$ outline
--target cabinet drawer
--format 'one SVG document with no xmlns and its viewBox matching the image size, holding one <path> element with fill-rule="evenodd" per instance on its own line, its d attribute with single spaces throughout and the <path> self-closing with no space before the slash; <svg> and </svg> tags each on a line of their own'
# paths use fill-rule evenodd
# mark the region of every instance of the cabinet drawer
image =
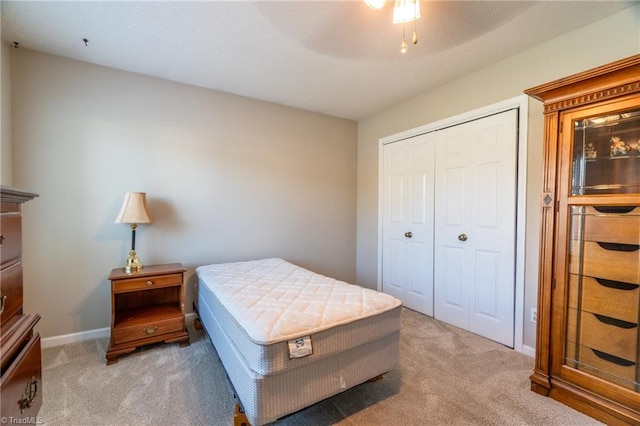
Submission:
<svg viewBox="0 0 640 426">
<path fill-rule="evenodd" d="M 155 321 L 144 324 L 136 324 L 128 326 L 121 326 L 115 327 L 112 331 L 113 344 L 119 344 L 127 342 L 137 341 L 155 337 L 174 332 L 179 332 L 184 330 L 184 316 L 179 317 Z M 157 340 L 162 340 L 161 338 Z"/>
<path fill-rule="evenodd" d="M 640 244 L 640 215 L 635 214 L 621 215 L 585 215 L 584 239 L 588 241 L 617 243 L 628 244 Z"/>
<path fill-rule="evenodd" d="M 568 315 L 567 334 L 567 341 L 576 343 L 630 361 L 635 361 L 637 357 L 637 342 L 638 326 L 636 323 L 632 323 L 616 320 L 605 316 L 599 315 L 584 311 L 579 313 L 573 309 L 569 309 Z M 580 324 L 576 323 L 579 319 Z"/>
<path fill-rule="evenodd" d="M 23 303 L 23 291 L 22 282 L 23 276 L 22 263 L 17 263 L 6 269 L 1 272 L 0 289 L 3 299 L 4 307 L 0 316 L 0 323 L 5 324 L 8 319 L 21 312 Z"/>
<path fill-rule="evenodd" d="M 178 285 L 182 284 L 182 274 L 170 274 L 166 275 L 162 275 L 136 278 L 113 281 L 113 293 L 135 291 L 168 286 Z"/>
<path fill-rule="evenodd" d="M 635 379 L 636 381 L 636 363 L 631 361 L 623 360 L 601 351 L 594 350 L 585 346 L 577 345 L 569 345 L 567 348 L 567 358 L 577 360 L 579 365 L 571 365 L 579 370 L 583 371 L 629 389 L 636 390 Z"/>
<path fill-rule="evenodd" d="M 2 236 L 2 242 L 0 248 L 0 262 L 3 268 L 14 262 L 18 261 L 21 255 L 21 249 L 22 245 L 21 240 L 21 217 L 19 213 L 10 212 L 12 213 L 4 213 L 0 215 L 0 232 Z"/>
<path fill-rule="evenodd" d="M 590 277 L 586 276 L 582 277 L 582 289 L 579 297 L 579 275 L 570 274 L 569 281 L 570 290 L 569 293 L 569 307 L 578 309 L 581 296 L 581 310 L 599 314 L 629 322 L 636 322 L 638 318 L 638 303 L 639 285 Z"/>
<path fill-rule="evenodd" d="M 16 420 L 30 418 L 36 416 L 42 404 L 41 344 L 39 334 L 35 334 L 28 342 L 10 366 L 2 376 L 1 393 L 1 418 L 12 418 Z"/>
<path fill-rule="evenodd" d="M 623 245 L 617 244 L 599 243 L 591 241 L 585 241 L 583 248 L 583 256 L 582 275 L 635 284 L 640 284 L 640 247 L 636 245 Z M 570 253 L 570 272 L 573 274 L 580 274 L 580 257 L 579 242 L 572 239 Z"/>
</svg>

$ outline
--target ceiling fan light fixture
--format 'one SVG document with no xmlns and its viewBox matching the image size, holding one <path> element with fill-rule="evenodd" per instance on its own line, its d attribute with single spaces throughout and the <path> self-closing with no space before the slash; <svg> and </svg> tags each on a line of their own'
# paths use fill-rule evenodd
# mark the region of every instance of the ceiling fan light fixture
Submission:
<svg viewBox="0 0 640 426">
<path fill-rule="evenodd" d="M 386 3 L 387 0 L 364 0 L 365 4 L 372 9 L 377 10 L 379 10 L 383 8 Z"/>
<path fill-rule="evenodd" d="M 420 18 L 420 5 L 419 0 L 395 0 L 393 15 L 393 24 L 410 22 L 416 20 Z"/>
</svg>

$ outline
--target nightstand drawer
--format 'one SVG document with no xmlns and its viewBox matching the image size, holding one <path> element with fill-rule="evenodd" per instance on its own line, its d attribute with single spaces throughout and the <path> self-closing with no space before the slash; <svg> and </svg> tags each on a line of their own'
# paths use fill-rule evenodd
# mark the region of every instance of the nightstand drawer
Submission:
<svg viewBox="0 0 640 426">
<path fill-rule="evenodd" d="M 184 330 L 184 317 L 178 317 L 164 320 L 160 320 L 143 324 L 137 324 L 129 326 L 122 326 L 114 328 L 112 332 L 112 337 L 114 344 L 118 344 L 151 338 L 174 332 L 179 332 Z"/>
<path fill-rule="evenodd" d="M 182 274 L 167 274 L 169 275 L 164 275 L 127 279 L 113 281 L 113 289 L 114 293 L 136 291 L 157 288 L 168 286 L 181 285 L 183 279 Z"/>
</svg>

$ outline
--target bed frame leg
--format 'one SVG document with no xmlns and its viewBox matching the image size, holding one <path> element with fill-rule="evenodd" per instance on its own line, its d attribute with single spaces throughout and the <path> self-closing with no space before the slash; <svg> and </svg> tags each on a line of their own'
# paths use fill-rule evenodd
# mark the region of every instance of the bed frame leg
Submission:
<svg viewBox="0 0 640 426">
<path fill-rule="evenodd" d="M 236 426 L 250 426 L 250 424 L 247 419 L 245 414 L 240 405 L 240 404 L 236 403 L 233 419 L 233 425 Z"/>
<path fill-rule="evenodd" d="M 382 379 L 383 379 L 384 374 L 383 376 L 383 374 L 380 375 L 375 377 L 369 380 L 369 382 L 374 383 L 372 382 L 376 382 Z"/>
<path fill-rule="evenodd" d="M 193 323 L 195 330 L 202 330 L 203 328 L 202 324 L 198 316 L 194 319 L 194 323 Z"/>
</svg>

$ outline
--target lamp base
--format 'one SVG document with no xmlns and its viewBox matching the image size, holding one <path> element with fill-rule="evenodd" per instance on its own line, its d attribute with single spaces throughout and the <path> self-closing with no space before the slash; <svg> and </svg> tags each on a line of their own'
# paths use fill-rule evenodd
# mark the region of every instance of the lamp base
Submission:
<svg viewBox="0 0 640 426">
<path fill-rule="evenodd" d="M 138 271 L 144 268 L 143 267 L 143 266 L 139 260 L 135 251 L 131 250 L 129 253 L 129 257 L 126 260 L 124 268 L 125 272 L 129 273 Z"/>
</svg>

